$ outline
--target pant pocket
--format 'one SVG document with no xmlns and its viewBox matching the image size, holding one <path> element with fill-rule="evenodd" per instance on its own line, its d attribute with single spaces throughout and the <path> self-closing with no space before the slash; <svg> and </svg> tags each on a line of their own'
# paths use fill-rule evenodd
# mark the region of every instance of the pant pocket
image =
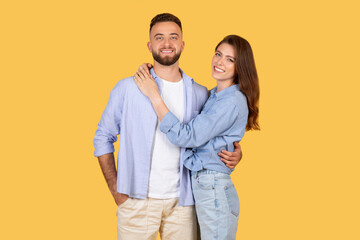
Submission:
<svg viewBox="0 0 360 240">
<path fill-rule="evenodd" d="M 133 199 L 129 198 L 129 199 L 119 206 L 117 212 L 118 224 L 118 228 L 125 229 L 136 229 L 140 231 L 146 231 L 147 229 L 148 213 L 148 200 L 146 199 Z"/>
<path fill-rule="evenodd" d="M 239 200 L 237 192 L 233 184 L 224 187 L 224 189 L 226 196 L 229 209 L 230 212 L 236 217 L 238 217 L 240 209 L 239 202 Z"/>
<path fill-rule="evenodd" d="M 193 182 L 194 180 L 197 186 L 198 187 L 203 190 L 213 190 L 215 186 L 214 185 L 214 175 L 212 174 L 204 174 L 197 177 L 198 178 L 193 178 Z"/>
</svg>

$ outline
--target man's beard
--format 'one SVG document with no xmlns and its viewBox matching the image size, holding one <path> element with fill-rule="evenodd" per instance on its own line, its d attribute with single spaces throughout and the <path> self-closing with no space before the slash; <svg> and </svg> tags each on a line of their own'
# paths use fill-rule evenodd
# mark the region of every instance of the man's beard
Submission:
<svg viewBox="0 0 360 240">
<path fill-rule="evenodd" d="M 173 64 L 177 62 L 180 57 L 181 53 L 182 52 L 180 52 L 172 57 L 169 56 L 161 57 L 160 54 L 159 54 L 154 51 L 152 51 L 153 58 L 159 63 L 162 65 L 167 66 L 173 65 Z"/>
</svg>

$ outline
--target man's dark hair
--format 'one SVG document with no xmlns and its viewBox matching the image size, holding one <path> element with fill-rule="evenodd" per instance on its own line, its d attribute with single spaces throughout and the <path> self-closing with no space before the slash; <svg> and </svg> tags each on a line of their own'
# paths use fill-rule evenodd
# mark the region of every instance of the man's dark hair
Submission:
<svg viewBox="0 0 360 240">
<path fill-rule="evenodd" d="M 162 13 L 157 15 L 151 20 L 150 27 L 150 32 L 152 28 L 156 23 L 163 22 L 173 22 L 177 24 L 180 28 L 182 32 L 182 27 L 180 19 L 173 15 L 169 13 Z"/>
</svg>

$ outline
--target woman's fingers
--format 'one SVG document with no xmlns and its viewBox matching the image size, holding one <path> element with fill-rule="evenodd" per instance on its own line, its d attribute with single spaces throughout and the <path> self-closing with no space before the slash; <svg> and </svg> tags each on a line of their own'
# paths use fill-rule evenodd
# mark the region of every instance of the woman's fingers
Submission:
<svg viewBox="0 0 360 240">
<path fill-rule="evenodd" d="M 144 80 L 146 79 L 146 76 L 143 71 L 139 71 L 136 73 L 139 78 L 139 80 L 143 81 Z"/>
<path fill-rule="evenodd" d="M 140 74 L 138 73 L 140 72 L 136 72 L 134 76 L 135 83 L 140 87 L 143 83 L 143 79 L 144 80 Z"/>
<path fill-rule="evenodd" d="M 146 68 L 146 71 L 143 67 L 140 72 L 145 76 L 149 78 L 150 78 L 150 74 L 147 70 Z"/>
<path fill-rule="evenodd" d="M 137 71 L 138 72 L 143 72 L 147 74 L 145 75 L 150 75 L 149 69 L 152 67 L 152 64 L 148 63 L 142 63 L 144 64 L 140 65 Z"/>
<path fill-rule="evenodd" d="M 144 71 L 148 74 L 146 75 L 150 75 L 149 69 L 153 66 L 149 63 L 144 63 L 141 65 L 143 67 L 140 69 Z"/>
</svg>

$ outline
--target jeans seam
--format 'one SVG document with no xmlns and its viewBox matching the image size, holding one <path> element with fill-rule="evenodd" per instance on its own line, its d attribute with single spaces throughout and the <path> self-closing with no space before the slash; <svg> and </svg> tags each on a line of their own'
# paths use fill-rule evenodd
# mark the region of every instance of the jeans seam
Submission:
<svg viewBox="0 0 360 240">
<path fill-rule="evenodd" d="M 216 191 L 216 187 L 218 182 L 218 180 L 215 176 L 214 178 L 214 190 L 215 194 L 214 192 L 215 198 L 215 207 L 216 211 L 217 219 L 219 219 L 219 207 L 220 206 L 216 205 L 216 201 L 218 201 L 218 191 Z M 217 225 L 216 230 L 216 234 L 215 239 L 217 240 L 219 235 L 219 225 Z"/>
<path fill-rule="evenodd" d="M 234 189 L 236 188 L 232 185 L 231 186 L 224 188 L 224 190 L 227 201 L 228 206 L 230 213 L 236 217 L 240 216 L 239 215 L 239 213 L 236 213 L 233 209 L 231 205 L 230 207 L 230 198 L 229 194 L 231 194 L 227 191 L 231 188 L 235 188 Z"/>
</svg>

